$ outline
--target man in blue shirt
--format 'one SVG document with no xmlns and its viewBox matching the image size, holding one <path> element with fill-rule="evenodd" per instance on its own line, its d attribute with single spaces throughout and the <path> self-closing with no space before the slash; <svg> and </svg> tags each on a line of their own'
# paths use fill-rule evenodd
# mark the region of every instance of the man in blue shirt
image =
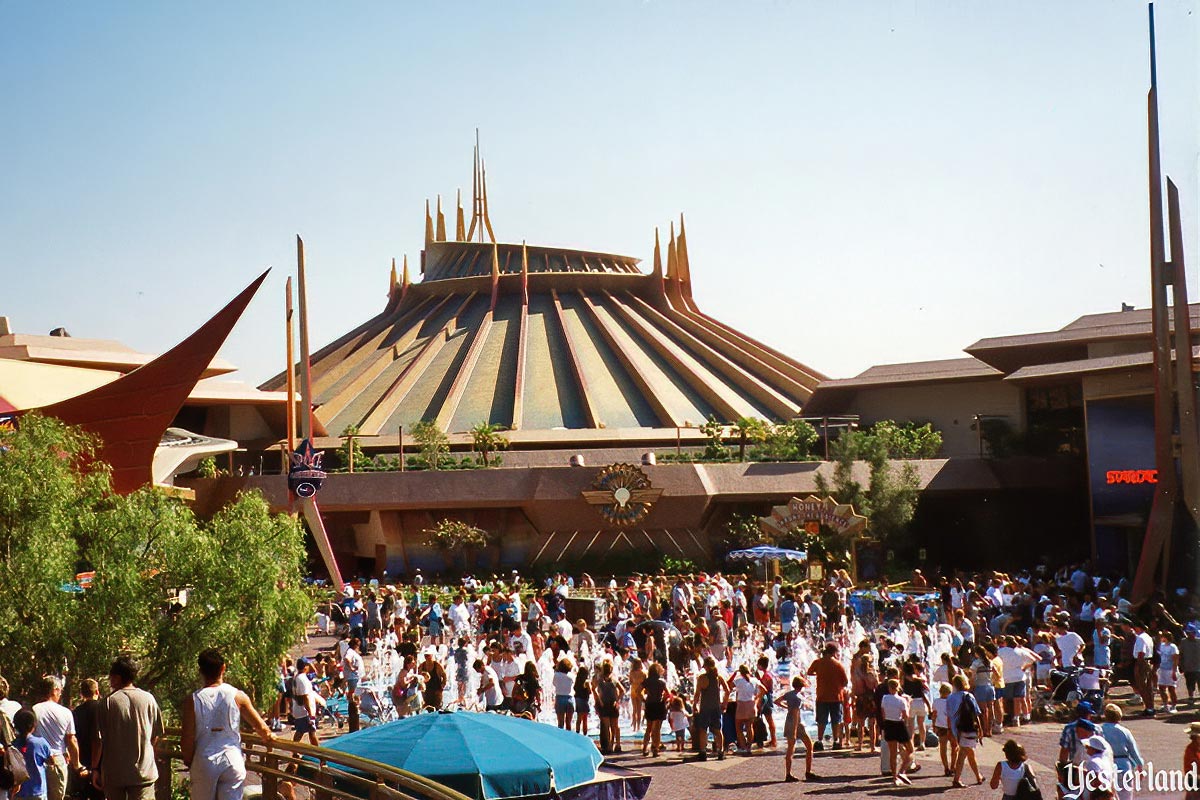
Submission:
<svg viewBox="0 0 1200 800">
<path fill-rule="evenodd" d="M 779 606 L 778 612 L 782 630 L 790 642 L 794 635 L 796 626 L 797 606 L 791 591 L 784 592 L 784 598 Z"/>
<path fill-rule="evenodd" d="M 24 751 L 26 769 L 30 777 L 22 784 L 15 796 L 23 798 L 45 798 L 47 794 L 46 765 L 51 758 L 50 745 L 45 739 L 32 734 L 36 724 L 36 718 L 33 712 L 27 709 L 20 709 L 13 718 L 13 726 L 17 735 L 12 745 Z"/>
</svg>

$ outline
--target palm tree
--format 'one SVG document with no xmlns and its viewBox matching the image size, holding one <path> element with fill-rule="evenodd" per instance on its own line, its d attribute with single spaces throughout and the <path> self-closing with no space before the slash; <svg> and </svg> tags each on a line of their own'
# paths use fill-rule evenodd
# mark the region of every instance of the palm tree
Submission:
<svg viewBox="0 0 1200 800">
<path fill-rule="evenodd" d="M 473 447 L 480 455 L 484 467 L 490 466 L 489 458 L 491 453 L 507 448 L 507 439 L 500 434 L 507 429 L 503 426 L 484 421 L 472 427 L 470 432 L 473 440 Z"/>
</svg>

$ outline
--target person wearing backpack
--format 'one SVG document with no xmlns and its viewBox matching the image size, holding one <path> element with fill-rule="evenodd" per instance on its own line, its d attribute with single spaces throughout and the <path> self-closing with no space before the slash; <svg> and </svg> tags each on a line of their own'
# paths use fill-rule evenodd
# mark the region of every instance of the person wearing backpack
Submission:
<svg viewBox="0 0 1200 800">
<path fill-rule="evenodd" d="M 1002 800 L 1041 800 L 1042 796 L 1032 771 L 1027 763 L 1025 750 L 1019 743 L 1010 739 L 1003 746 L 1004 759 L 996 764 L 990 783 L 992 789 L 1002 788 Z"/>
<path fill-rule="evenodd" d="M 33 734 L 36 723 L 36 715 L 28 709 L 22 709 L 14 715 L 13 724 L 16 736 L 11 746 L 24 754 L 24 763 L 28 778 L 19 784 L 20 788 L 12 795 L 17 798 L 36 798 L 43 800 L 47 797 L 47 765 L 51 760 L 50 744 L 44 739 Z"/>
<path fill-rule="evenodd" d="M 954 767 L 953 787 L 962 788 L 961 776 L 965 762 L 969 762 L 976 778 L 976 784 L 983 784 L 983 779 L 976 761 L 975 753 L 979 740 L 981 711 L 974 697 L 967 689 L 968 683 L 964 674 L 957 674 L 952 681 L 954 691 L 947 699 L 947 716 L 951 735 L 959 745 Z"/>
</svg>

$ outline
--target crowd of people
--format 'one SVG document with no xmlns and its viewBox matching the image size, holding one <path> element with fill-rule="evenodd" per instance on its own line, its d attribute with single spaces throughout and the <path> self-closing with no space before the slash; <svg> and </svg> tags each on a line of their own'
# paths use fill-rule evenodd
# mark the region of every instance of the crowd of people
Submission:
<svg viewBox="0 0 1200 800">
<path fill-rule="evenodd" d="M 515 575 L 481 581 L 469 576 L 452 586 L 416 574 L 411 581 L 357 581 L 320 606 L 316 626 L 338 640 L 334 649 L 280 664 L 278 700 L 261 716 L 245 694 L 225 684 L 221 653 L 208 649 L 197 660 L 201 688 L 183 705 L 183 747 L 195 800 L 239 798 L 245 778 L 239 730 L 243 723 L 267 740 L 290 725 L 292 740 L 319 744 L 322 724 L 353 729 L 389 710 L 400 717 L 448 707 L 522 715 L 590 736 L 594 716 L 601 751 L 618 754 L 631 744 L 649 758 L 661 757 L 669 743 L 688 759 L 705 760 L 784 746 L 784 781 L 815 780 L 813 754 L 830 749 L 879 755 L 881 773 L 900 786 L 920 767 L 914 753 L 932 747 L 951 786 L 987 780 L 975 753 L 987 738 L 1007 739 L 989 782 L 1008 797 L 1019 783 L 1036 780 L 1013 733 L 1037 717 L 1070 716 L 1061 734 L 1057 774 L 1041 779 L 1075 787 L 1087 776 L 1125 798 L 1118 779 L 1145 766 L 1136 740 L 1105 693 L 1117 681 L 1130 681 L 1147 716 L 1175 714 L 1180 702 L 1194 708 L 1200 681 L 1200 626 L 1190 620 L 1189 597 L 1156 597 L 1133 613 L 1127 582 L 1090 574 L 1085 564 L 1058 571 L 948 575 L 931 582 L 919 569 L 898 589 L 885 583 L 857 588 L 844 571 L 814 585 L 719 574 L 637 575 L 619 581 L 557 575 L 533 584 Z M 80 680 L 76 707 L 62 705 L 62 681 L 48 675 L 28 707 L 15 702 L 0 677 L 0 745 L 20 751 L 27 776 L 10 788 L 15 798 L 148 800 L 158 773 L 153 753 L 163 726 L 155 699 L 136 687 L 137 666 L 123 657 L 113 662 L 106 697 L 95 680 Z M 600 613 L 591 620 L 568 614 L 569 603 L 584 597 Z M 1185 756 L 1185 770 L 1200 762 L 1200 725 Z M 803 772 L 793 766 L 802 745 Z"/>
<path fill-rule="evenodd" d="M 45 676 L 30 693 L 37 701 L 27 706 L 13 699 L 8 681 L 0 676 L 0 800 L 27 798 L 31 800 L 154 800 L 164 731 L 162 715 L 156 697 L 138 686 L 139 665 L 126 655 L 113 660 L 106 679 L 110 692 L 102 697 L 98 681 L 88 677 L 77 682 L 78 701 L 72 708 L 63 702 L 64 683 L 58 676 Z M 191 800 L 240 800 L 245 785 L 246 773 L 240 730 L 244 724 L 268 742 L 275 736 L 245 693 L 225 683 L 225 660 L 217 649 L 201 651 L 197 660 L 200 687 L 182 706 L 181 745 L 184 763 L 189 767 Z"/>
<path fill-rule="evenodd" d="M 828 749 L 880 754 L 882 772 L 901 785 L 918 766 L 913 752 L 934 747 L 951 786 L 987 780 L 976 754 L 980 741 L 1009 736 L 1037 715 L 1070 714 L 1057 774 L 1048 779 L 1065 784 L 1087 775 L 1141 769 L 1136 742 L 1105 692 L 1114 681 L 1130 681 L 1142 699 L 1144 715 L 1174 714 L 1182 699 L 1192 706 L 1200 683 L 1200 626 L 1178 623 L 1161 595 L 1133 613 L 1128 581 L 1091 574 L 1084 563 L 1058 570 L 928 577 L 916 569 L 899 592 L 885 583 L 857 588 L 843 570 L 818 585 L 753 580 L 719 573 L 636 575 L 624 580 L 555 575 L 535 587 L 513 576 L 446 586 L 422 579 L 395 585 L 367 582 L 321 610 L 320 626 L 340 634 L 338 647 L 318 673 L 331 688 L 362 677 L 361 653 L 395 647 L 402 662 L 391 697 L 400 715 L 441 707 L 473 708 L 541 718 L 544 707 L 558 726 L 588 732 L 595 714 L 603 752 L 622 752 L 620 719 L 641 737 L 641 753 L 654 758 L 664 751 L 664 724 L 678 750 L 697 760 L 785 745 L 784 781 L 801 780 L 792 763 L 803 744 L 804 779 L 814 780 L 812 754 Z M 990 781 L 1007 791 L 1025 772 L 1020 745 L 1010 739 Z M 567 614 L 568 597 L 602 598 L 606 616 L 595 625 Z M 444 671 L 437 646 L 444 643 L 454 668 Z M 546 683 L 538 667 L 545 654 L 554 674 Z M 811 736 L 802 719 L 811 710 L 817 736 Z M 1179 595 L 1175 607 L 1187 615 L 1190 598 Z"/>
</svg>

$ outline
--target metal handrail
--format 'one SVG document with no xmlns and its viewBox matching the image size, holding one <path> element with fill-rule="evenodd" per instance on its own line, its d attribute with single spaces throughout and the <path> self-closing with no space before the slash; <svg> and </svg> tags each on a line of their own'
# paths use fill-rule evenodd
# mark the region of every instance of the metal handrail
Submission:
<svg viewBox="0 0 1200 800">
<path fill-rule="evenodd" d="M 247 772 L 260 775 L 264 800 L 275 800 L 281 781 L 310 788 L 315 800 L 472 800 L 465 795 L 423 776 L 369 759 L 309 744 L 278 739 L 267 742 L 256 735 L 243 733 L 242 740 Z M 172 762 L 182 759 L 179 728 L 168 728 L 159 749 L 160 773 L 156 794 L 157 800 L 168 800 L 171 795 Z"/>
</svg>

